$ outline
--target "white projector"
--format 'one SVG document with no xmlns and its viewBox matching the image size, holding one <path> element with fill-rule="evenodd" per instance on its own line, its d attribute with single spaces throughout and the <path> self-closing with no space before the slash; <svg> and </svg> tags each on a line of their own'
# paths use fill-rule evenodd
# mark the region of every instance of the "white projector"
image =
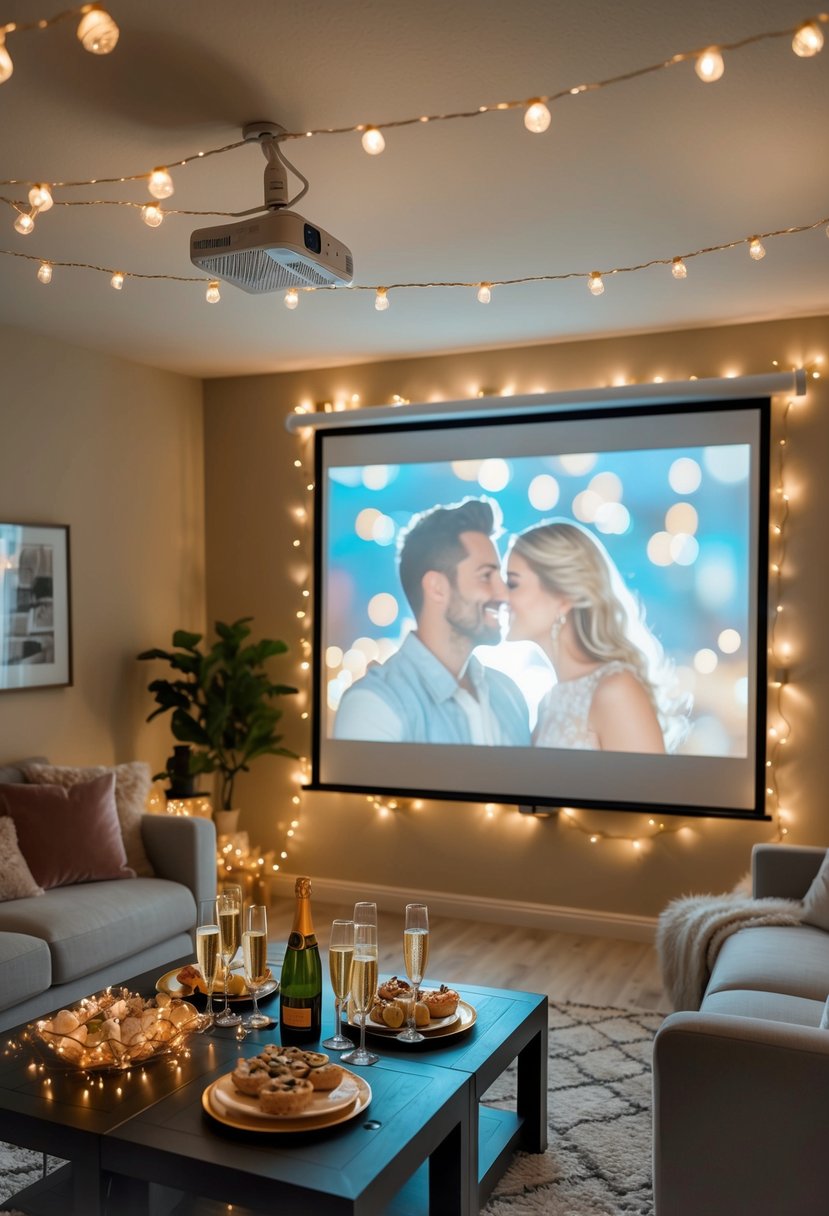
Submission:
<svg viewBox="0 0 829 1216">
<path fill-rule="evenodd" d="M 322 229 L 311 224 L 298 214 L 283 209 L 244 219 L 240 222 L 199 229 L 193 232 L 190 239 L 190 257 L 193 264 L 210 275 L 254 294 L 303 287 L 326 287 L 350 284 L 353 278 L 353 257 L 348 248 Z"/>
</svg>

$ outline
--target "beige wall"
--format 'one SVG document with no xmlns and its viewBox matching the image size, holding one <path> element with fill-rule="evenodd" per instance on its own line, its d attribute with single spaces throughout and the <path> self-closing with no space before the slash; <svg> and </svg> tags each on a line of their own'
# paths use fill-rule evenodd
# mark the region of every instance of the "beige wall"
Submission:
<svg viewBox="0 0 829 1216">
<path fill-rule="evenodd" d="M 395 393 L 412 401 L 467 398 L 481 388 L 522 392 L 611 385 L 620 377 L 636 382 L 759 373 L 800 365 L 829 352 L 829 323 L 820 318 L 449 356 L 211 382 L 205 384 L 205 448 L 207 491 L 207 601 L 209 620 L 253 614 L 257 631 L 288 640 L 292 651 L 280 674 L 308 686 L 299 665 L 298 580 L 307 574 L 310 534 L 299 551 L 291 543 L 299 533 L 290 513 L 310 500 L 304 489 L 308 475 L 292 466 L 302 448 L 284 429 L 285 416 L 300 401 L 321 402 L 358 394 L 365 405 L 388 403 Z M 389 885 L 644 916 L 654 916 L 667 900 L 684 892 L 727 889 L 748 869 L 751 845 L 774 837 L 773 824 L 699 819 L 667 820 L 667 827 L 687 824 L 687 831 L 663 838 L 635 853 L 629 842 L 592 844 L 558 820 L 532 821 L 505 807 L 490 821 L 480 805 L 426 803 L 423 809 L 384 819 L 361 797 L 319 793 L 304 795 L 299 825 L 284 868 L 340 881 Z M 826 533 L 829 516 L 829 393 L 823 381 L 811 382 L 808 401 L 791 413 L 788 470 L 792 514 L 785 600 L 794 653 L 793 685 L 785 692 L 793 733 L 780 777 L 782 799 L 790 814 L 791 841 L 829 844 L 829 753 L 822 734 L 829 717 Z M 282 848 L 292 815 L 292 762 L 265 757 L 238 784 L 244 825 L 262 846 Z M 648 832 L 646 815 L 582 811 L 580 821 L 598 830 L 628 835 Z M 287 713 L 287 742 L 302 753 L 308 749 L 307 724 L 299 719 L 300 704 Z"/>
<path fill-rule="evenodd" d="M 74 687 L 0 693 L 0 762 L 39 752 L 60 763 L 108 763 L 143 758 L 160 768 L 169 752 L 170 737 L 167 723 L 143 723 L 153 704 L 146 690 L 150 666 L 134 661 L 139 649 L 167 643 L 174 628 L 204 626 L 204 541 L 202 392 L 200 382 L 74 348 L 14 329 L 0 329 L 0 519 L 70 525 Z"/>
</svg>

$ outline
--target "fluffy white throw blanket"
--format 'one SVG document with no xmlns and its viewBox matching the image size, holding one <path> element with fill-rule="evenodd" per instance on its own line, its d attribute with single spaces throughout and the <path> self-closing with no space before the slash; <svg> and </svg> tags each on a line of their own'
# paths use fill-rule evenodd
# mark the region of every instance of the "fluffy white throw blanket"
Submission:
<svg viewBox="0 0 829 1216">
<path fill-rule="evenodd" d="M 777 898 L 754 899 L 735 894 L 716 896 L 688 896 L 673 900 L 659 916 L 657 929 L 656 942 L 664 985 L 676 1010 L 696 1010 L 700 1007 L 709 978 L 721 946 L 728 936 L 744 928 L 773 925 L 796 925 L 803 919 L 801 902 Z"/>
</svg>

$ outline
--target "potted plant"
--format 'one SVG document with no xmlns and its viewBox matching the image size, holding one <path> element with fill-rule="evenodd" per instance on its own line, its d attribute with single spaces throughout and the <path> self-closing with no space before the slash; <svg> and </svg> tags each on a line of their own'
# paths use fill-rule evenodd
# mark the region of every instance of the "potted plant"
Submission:
<svg viewBox="0 0 829 1216">
<path fill-rule="evenodd" d="M 156 678 L 147 686 L 158 704 L 146 721 L 171 711 L 171 728 L 176 741 L 191 745 L 189 773 L 192 777 L 208 773 L 219 773 L 219 801 L 221 812 L 234 811 L 234 782 L 239 772 L 247 772 L 252 761 L 265 754 L 295 757 L 295 753 L 279 745 L 282 737 L 275 729 L 283 711 L 275 703 L 280 696 L 297 693 L 294 687 L 272 681 L 265 668 L 268 660 L 287 651 L 285 642 L 267 639 L 251 643 L 250 616 L 231 623 L 215 622 L 217 639 L 209 650 L 200 648 L 204 635 L 183 630 L 174 631 L 171 651 L 154 648 L 138 654 L 139 661 L 164 660 L 177 673 L 172 679 Z M 163 772 L 154 779 L 171 775 Z"/>
</svg>

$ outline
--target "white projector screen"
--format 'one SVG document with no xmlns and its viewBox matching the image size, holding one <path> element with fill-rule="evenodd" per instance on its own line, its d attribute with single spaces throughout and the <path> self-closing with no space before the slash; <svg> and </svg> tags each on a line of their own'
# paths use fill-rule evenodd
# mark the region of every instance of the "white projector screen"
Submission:
<svg viewBox="0 0 829 1216">
<path fill-rule="evenodd" d="M 543 411 L 528 416 L 368 425 L 317 431 L 313 788 L 452 799 L 748 817 L 764 814 L 769 400 L 713 401 L 689 405 Z M 481 500 L 491 513 L 474 508 L 455 509 L 469 499 Z"/>
</svg>

